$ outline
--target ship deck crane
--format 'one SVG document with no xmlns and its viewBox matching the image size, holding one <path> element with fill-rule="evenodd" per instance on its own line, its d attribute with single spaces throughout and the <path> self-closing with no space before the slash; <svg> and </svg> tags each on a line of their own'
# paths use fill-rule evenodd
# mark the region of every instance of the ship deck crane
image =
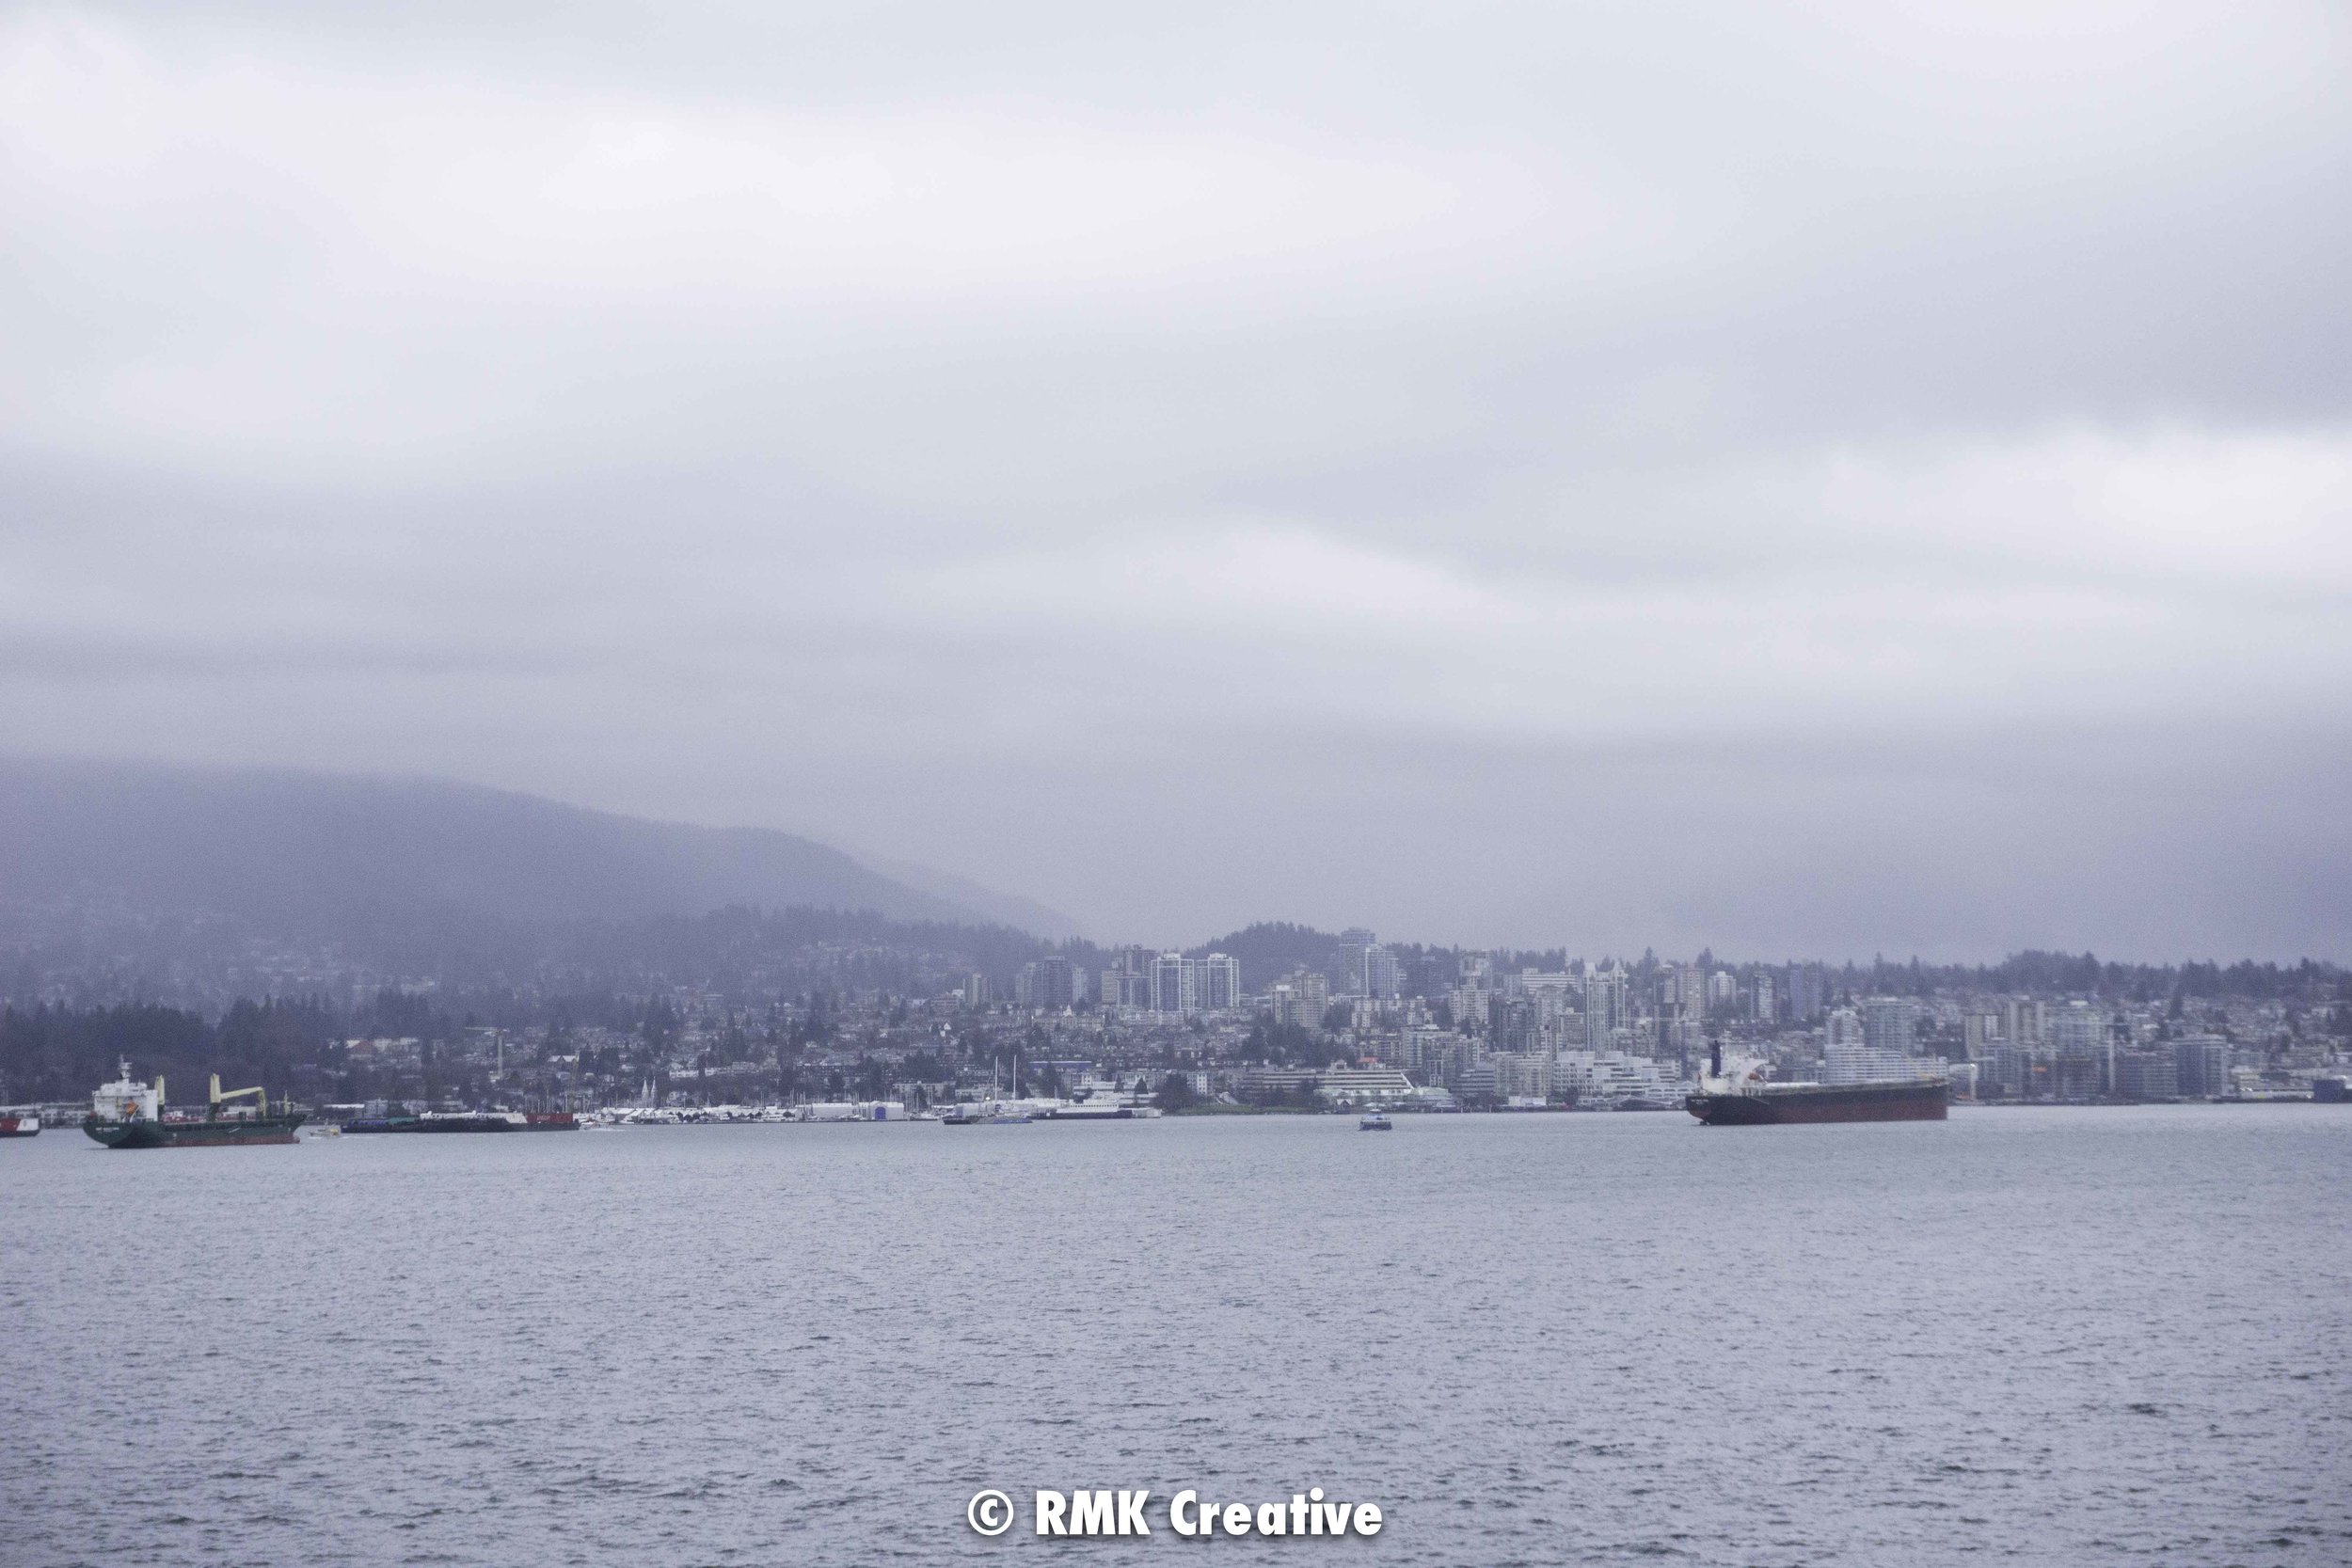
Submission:
<svg viewBox="0 0 2352 1568">
<path fill-rule="evenodd" d="M 268 1113 L 266 1091 L 263 1086 L 254 1086 L 223 1092 L 217 1073 L 209 1079 L 208 1114 L 211 1118 L 218 1119 L 223 1106 L 229 1101 L 255 1096 L 257 1113 L 265 1117 Z"/>
</svg>

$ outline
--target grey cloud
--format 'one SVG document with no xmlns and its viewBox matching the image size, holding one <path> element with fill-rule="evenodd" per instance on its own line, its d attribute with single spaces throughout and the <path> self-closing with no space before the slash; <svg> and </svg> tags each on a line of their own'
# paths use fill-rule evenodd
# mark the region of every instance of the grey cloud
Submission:
<svg viewBox="0 0 2352 1568">
<path fill-rule="evenodd" d="M 2352 29 L 2328 7 L 1755 10 L 1576 8 L 640 7 L 207 5 L 14 11 L 0 33 L 0 721 L 30 748 L 447 773 L 663 816 L 778 826 L 933 863 L 1156 939 L 1285 913 L 1469 938 L 1981 952 L 2022 942 L 2344 952 L 2331 793 L 2352 669 Z M 2132 777 L 2061 765 L 2075 751 L 2131 761 Z"/>
</svg>

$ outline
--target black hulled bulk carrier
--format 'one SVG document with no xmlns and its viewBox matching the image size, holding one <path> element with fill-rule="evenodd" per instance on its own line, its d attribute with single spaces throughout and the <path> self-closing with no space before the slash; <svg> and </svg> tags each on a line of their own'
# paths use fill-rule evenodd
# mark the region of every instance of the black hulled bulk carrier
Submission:
<svg viewBox="0 0 2352 1568">
<path fill-rule="evenodd" d="M 1948 1083 L 1941 1076 L 1835 1085 L 1820 1083 L 1772 1083 L 1762 1078 L 1760 1067 L 1724 1074 L 1720 1043 L 1710 1048 L 1709 1072 L 1702 1079 L 1700 1091 L 1686 1098 L 1685 1109 L 1708 1126 L 1947 1119 Z"/>
</svg>

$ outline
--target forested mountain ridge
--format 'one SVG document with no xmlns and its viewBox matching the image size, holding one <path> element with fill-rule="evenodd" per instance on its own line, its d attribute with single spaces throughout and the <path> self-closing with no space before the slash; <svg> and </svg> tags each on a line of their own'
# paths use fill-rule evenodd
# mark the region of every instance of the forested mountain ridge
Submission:
<svg viewBox="0 0 2352 1568">
<path fill-rule="evenodd" d="M 700 914 L 729 905 L 868 910 L 895 919 L 1000 925 L 996 911 L 906 884 L 825 845 L 778 831 L 655 822 L 447 781 L 0 758 L 0 912 L 69 908 L 156 914 L 209 914 L 300 938 L 389 911 L 531 921 Z"/>
</svg>

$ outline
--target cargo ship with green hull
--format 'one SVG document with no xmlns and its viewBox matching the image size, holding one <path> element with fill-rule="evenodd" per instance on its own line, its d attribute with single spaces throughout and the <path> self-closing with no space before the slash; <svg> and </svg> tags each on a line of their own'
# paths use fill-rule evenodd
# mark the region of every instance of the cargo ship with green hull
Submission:
<svg viewBox="0 0 2352 1568">
<path fill-rule="evenodd" d="M 164 1106 L 164 1082 L 160 1077 L 148 1085 L 130 1079 L 127 1060 L 119 1066 L 119 1078 L 94 1092 L 91 1110 L 83 1122 L 83 1130 L 94 1140 L 109 1148 L 125 1149 L 294 1143 L 307 1115 L 284 1106 L 273 1114 L 265 1090 L 258 1087 L 222 1092 L 217 1076 L 211 1078 L 206 1113 L 200 1117 L 167 1113 Z M 255 1101 L 250 1107 L 230 1104 L 248 1096 Z"/>
</svg>

